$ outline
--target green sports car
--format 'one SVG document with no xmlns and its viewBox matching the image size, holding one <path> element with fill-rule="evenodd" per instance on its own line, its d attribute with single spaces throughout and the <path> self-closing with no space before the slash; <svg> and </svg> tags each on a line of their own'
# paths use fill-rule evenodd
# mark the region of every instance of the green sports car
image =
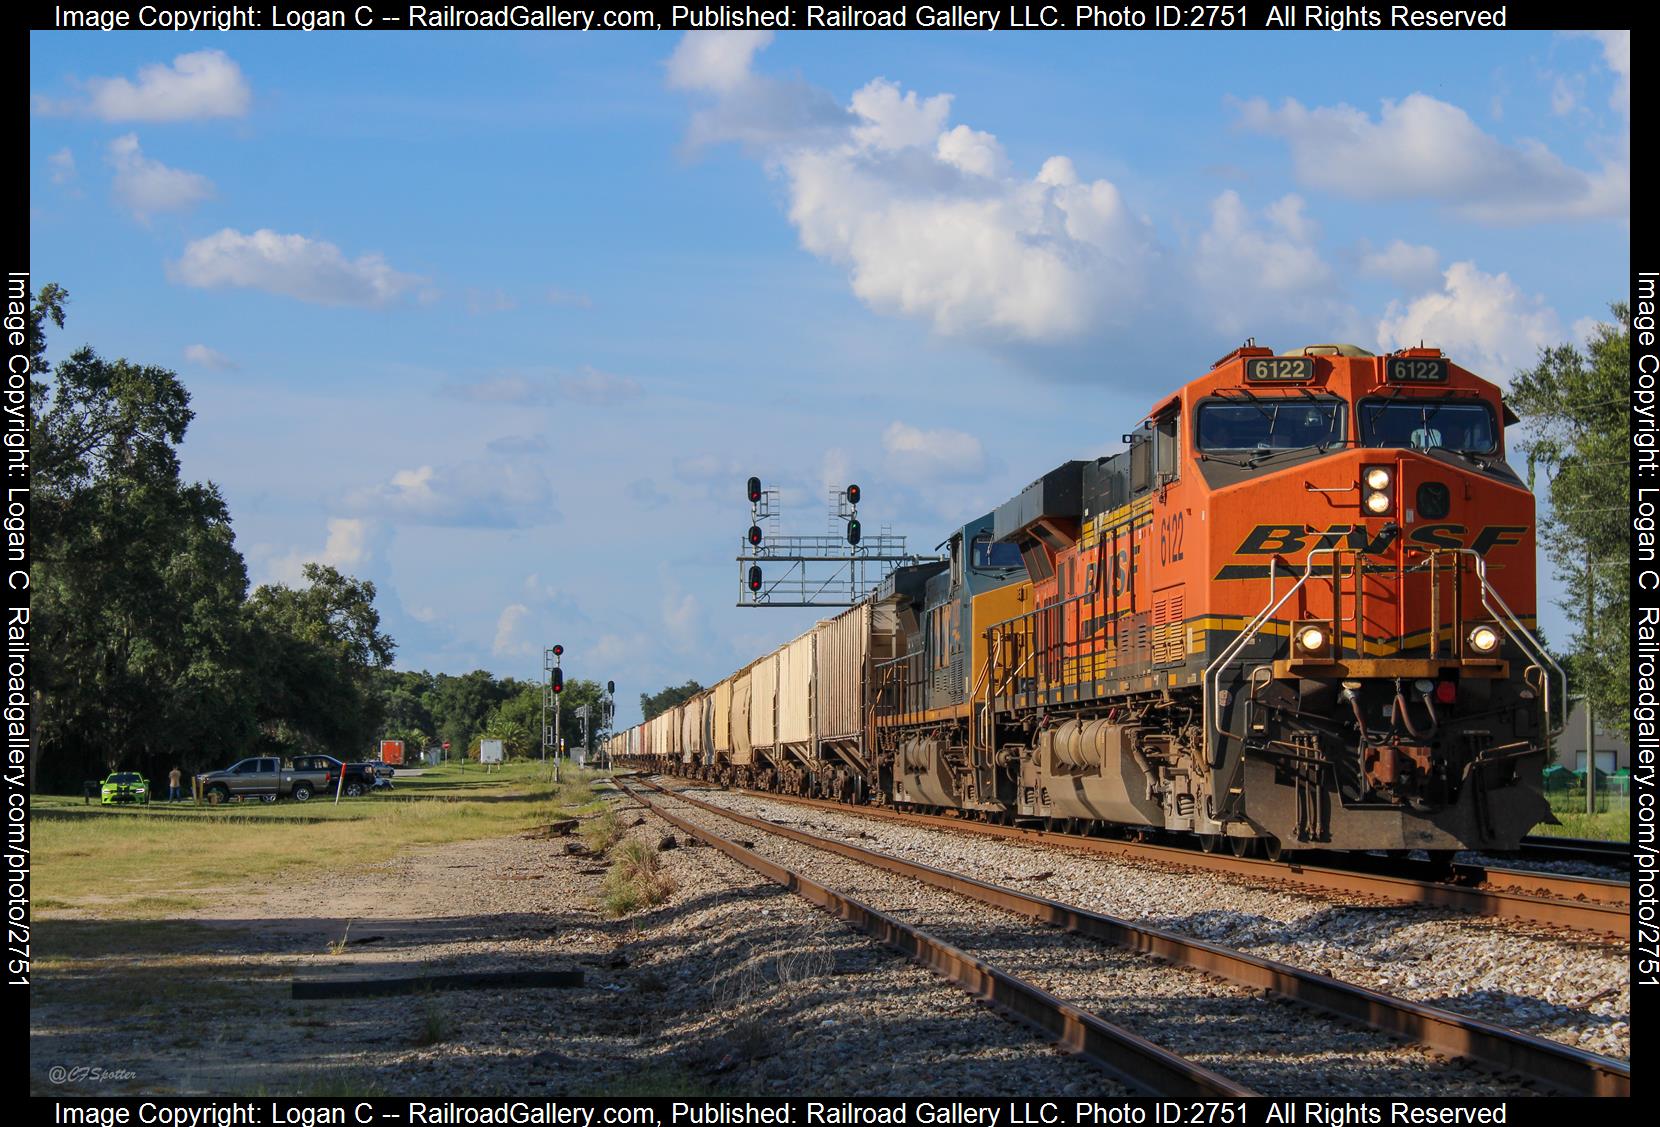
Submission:
<svg viewBox="0 0 1660 1127">
<path fill-rule="evenodd" d="M 150 800 L 149 786 L 147 781 L 141 774 L 130 772 L 120 772 L 109 775 L 103 782 L 101 788 L 101 801 L 103 805 L 122 804 L 148 804 Z"/>
</svg>

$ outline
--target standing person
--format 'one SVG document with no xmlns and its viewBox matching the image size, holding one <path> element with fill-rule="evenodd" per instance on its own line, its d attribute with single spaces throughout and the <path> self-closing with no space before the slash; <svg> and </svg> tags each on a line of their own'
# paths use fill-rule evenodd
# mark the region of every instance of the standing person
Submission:
<svg viewBox="0 0 1660 1127">
<path fill-rule="evenodd" d="M 181 782 L 182 776 L 180 768 L 176 766 L 170 772 L 168 777 L 169 783 L 169 802 L 175 802 L 181 800 Z"/>
</svg>

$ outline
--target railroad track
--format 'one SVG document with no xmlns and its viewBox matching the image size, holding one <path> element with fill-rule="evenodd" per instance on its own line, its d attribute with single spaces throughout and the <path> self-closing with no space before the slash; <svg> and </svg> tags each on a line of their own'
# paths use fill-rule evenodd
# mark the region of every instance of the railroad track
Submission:
<svg viewBox="0 0 1660 1127">
<path fill-rule="evenodd" d="M 1294 1001 L 1313 1010 L 1452 1057 L 1468 1060 L 1504 1076 L 1522 1076 L 1559 1092 L 1593 1095 L 1627 1095 L 1630 1089 L 1630 1066 L 1601 1056 L 1420 1003 L 1394 997 L 1282 963 L 982 881 L 780 825 L 673 791 L 673 799 L 720 818 L 928 885 L 957 896 L 1096 941 L 1212 975 L 1248 989 Z M 709 831 L 680 819 L 675 824 L 700 836 Z M 640 780 L 661 793 L 665 788 Z"/>
<path fill-rule="evenodd" d="M 1154 844 L 1086 836 L 952 816 L 929 814 L 737 788 L 734 792 L 764 799 L 1007 839 L 1063 846 L 1093 853 L 1242 876 L 1280 886 L 1369 897 L 1403 904 L 1439 907 L 1475 915 L 1522 920 L 1630 940 L 1629 884 L 1622 882 L 1471 865 L 1455 866 L 1451 880 L 1420 879 L 1378 871 L 1386 862 L 1353 861 L 1352 867 L 1340 868 L 1290 860 L 1275 861 Z"/>
<path fill-rule="evenodd" d="M 1043 1033 L 1066 1048 L 1080 1054 L 1134 1090 L 1152 1095 L 1209 1098 L 1236 1098 L 1257 1095 L 1252 1090 L 1063 1001 L 1028 982 L 984 962 L 854 898 L 839 893 L 679 816 L 620 780 L 621 789 L 675 827 L 843 919 Z"/>
<path fill-rule="evenodd" d="M 1528 859 L 1554 861 L 1574 861 L 1627 869 L 1631 867 L 1632 851 L 1630 843 L 1588 839 L 1541 836 L 1527 836 L 1522 841 L 1521 856 Z"/>
</svg>

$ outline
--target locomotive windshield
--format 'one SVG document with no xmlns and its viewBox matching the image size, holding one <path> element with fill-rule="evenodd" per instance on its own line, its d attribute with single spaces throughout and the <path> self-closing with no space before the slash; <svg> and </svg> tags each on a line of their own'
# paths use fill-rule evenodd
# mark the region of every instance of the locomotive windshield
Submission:
<svg viewBox="0 0 1660 1127">
<path fill-rule="evenodd" d="M 1334 399 L 1252 399 L 1245 402 L 1208 402 L 1198 407 L 1198 449 L 1208 451 L 1268 451 L 1333 446 L 1344 439 L 1344 403 Z"/>
<path fill-rule="evenodd" d="M 1367 447 L 1423 449 L 1442 449 L 1475 454 L 1493 453 L 1497 447 L 1493 414 L 1487 404 L 1468 400 L 1370 399 L 1359 403 L 1359 427 L 1362 444 Z"/>
</svg>

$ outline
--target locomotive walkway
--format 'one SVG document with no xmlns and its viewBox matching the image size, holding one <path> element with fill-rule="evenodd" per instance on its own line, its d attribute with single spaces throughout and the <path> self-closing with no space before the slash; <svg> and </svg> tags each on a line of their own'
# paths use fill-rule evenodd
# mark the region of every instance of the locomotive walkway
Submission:
<svg viewBox="0 0 1660 1127">
<path fill-rule="evenodd" d="M 725 820 L 916 881 L 1029 920 L 1221 978 L 1254 992 L 1256 1000 L 1279 997 L 1300 1002 L 1323 1018 L 1295 1034 L 1287 1033 L 1284 1018 L 1259 1005 L 1253 1018 L 1265 1026 L 1268 1034 L 1255 1039 L 1281 1055 L 1294 1055 L 1302 1038 L 1312 1038 L 1319 1067 L 1338 1084 L 1392 1084 L 1390 1054 L 1410 1056 L 1414 1052 L 1388 1040 L 1403 1039 L 1432 1052 L 1481 1064 L 1484 1068 L 1558 1091 L 1585 1094 L 1628 1094 L 1630 1069 L 1619 1062 L 1440 1009 L 1389 996 L 1280 963 L 1090 911 L 781 826 L 701 801 L 677 790 L 673 800 Z M 1438 1090 L 1468 1086 L 1474 1078 L 1437 1076 Z M 1358 1041 L 1347 1023 L 1361 1023 L 1385 1037 Z M 793 887 L 807 878 L 775 866 L 781 873 L 772 878 Z M 711 831 L 680 818 L 672 819 L 687 832 L 702 835 Z M 1270 1066 L 1262 1069 L 1271 1089 L 1285 1078 Z M 1439 1071 L 1419 1054 L 1409 1071 Z M 1104 1066 L 1123 1075 L 1125 1059 L 1109 1057 Z M 1147 1075 L 1131 1057 L 1130 1078 Z M 1490 1074 L 1476 1090 L 1492 1091 L 1495 1080 Z M 1330 1046 L 1344 1045 L 1339 1057 L 1334 1063 Z M 1342 1019 L 1330 1030 L 1318 1027 L 1333 1018 Z M 957 950 L 949 963 L 969 958 Z M 1216 1009 L 1215 1004 L 1201 1000 L 1197 1007 Z M 672 816 L 658 803 L 653 806 L 665 817 Z M 1247 1067 L 1261 1067 L 1246 1053 Z M 905 926 L 889 917 L 886 927 Z M 913 954 L 915 947 L 894 944 Z M 1245 1011 L 1228 1011 L 1231 1020 Z"/>
</svg>

